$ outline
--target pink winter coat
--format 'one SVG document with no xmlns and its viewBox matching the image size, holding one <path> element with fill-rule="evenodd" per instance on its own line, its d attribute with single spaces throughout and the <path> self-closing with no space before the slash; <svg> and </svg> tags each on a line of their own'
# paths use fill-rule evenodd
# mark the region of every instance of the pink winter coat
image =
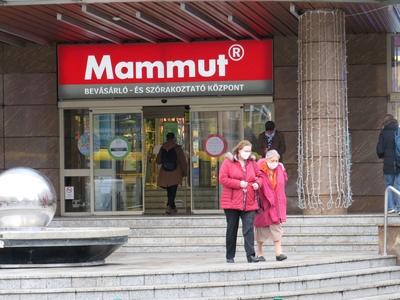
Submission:
<svg viewBox="0 0 400 300">
<path fill-rule="evenodd" d="M 246 171 L 243 171 L 239 161 L 226 158 L 222 164 L 219 173 L 219 181 L 223 188 L 221 198 L 221 208 L 226 209 L 231 209 L 243 211 L 253 211 L 258 209 L 258 204 L 255 198 L 255 193 L 251 184 L 255 182 L 261 187 L 261 181 L 260 177 L 261 173 L 255 161 L 251 159 L 247 160 L 246 165 Z M 245 192 L 240 186 L 240 181 L 247 181 L 249 184 Z"/>
<path fill-rule="evenodd" d="M 277 173 L 277 178 L 276 176 L 277 184 L 275 190 L 273 189 L 269 180 L 267 176 L 262 169 L 261 165 L 266 163 L 266 159 L 261 159 L 258 161 L 258 165 L 261 171 L 262 185 L 259 193 L 262 204 L 262 209 L 259 210 L 254 220 L 254 227 L 264 227 L 268 226 L 272 224 L 277 224 L 282 223 L 286 221 L 286 212 L 287 202 L 286 198 L 285 189 L 286 183 L 288 179 L 286 172 L 281 162 L 275 170 Z"/>
</svg>

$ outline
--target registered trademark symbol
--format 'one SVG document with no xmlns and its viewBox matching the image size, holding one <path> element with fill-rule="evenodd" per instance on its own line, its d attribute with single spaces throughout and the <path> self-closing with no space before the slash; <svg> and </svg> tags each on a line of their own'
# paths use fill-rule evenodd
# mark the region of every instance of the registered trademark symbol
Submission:
<svg viewBox="0 0 400 300">
<path fill-rule="evenodd" d="M 237 44 L 231 45 L 228 51 L 228 54 L 231 60 L 232 59 L 234 61 L 238 61 L 242 59 L 244 57 L 244 53 L 245 53 L 244 49 L 241 45 Z"/>
</svg>

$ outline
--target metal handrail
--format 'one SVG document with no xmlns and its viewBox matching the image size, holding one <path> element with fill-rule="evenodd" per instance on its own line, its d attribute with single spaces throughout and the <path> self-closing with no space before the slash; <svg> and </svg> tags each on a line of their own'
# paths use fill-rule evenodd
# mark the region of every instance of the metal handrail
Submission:
<svg viewBox="0 0 400 300">
<path fill-rule="evenodd" d="M 383 251 L 383 255 L 387 256 L 387 232 L 388 214 L 388 198 L 389 192 L 392 192 L 399 196 L 400 196 L 400 191 L 396 189 L 392 186 L 388 186 L 385 190 L 385 194 L 384 213 L 384 240 Z"/>
</svg>

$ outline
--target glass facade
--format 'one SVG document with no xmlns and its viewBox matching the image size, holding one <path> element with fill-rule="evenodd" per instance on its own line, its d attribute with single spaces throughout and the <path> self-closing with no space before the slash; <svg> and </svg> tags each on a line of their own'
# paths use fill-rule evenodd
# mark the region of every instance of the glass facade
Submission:
<svg viewBox="0 0 400 300">
<path fill-rule="evenodd" d="M 210 109 L 182 106 L 172 107 L 144 107 L 143 112 L 102 111 L 78 109 L 64 110 L 64 167 L 63 171 L 64 195 L 64 213 L 99 214 L 148 213 L 158 214 L 165 212 L 166 190 L 157 186 L 159 166 L 156 162 L 157 154 L 165 138 L 167 132 L 174 132 L 178 144 L 182 146 L 188 162 L 187 176 L 179 187 L 175 201 L 179 212 L 184 214 L 189 213 L 216 212 L 220 211 L 219 197 L 221 188 L 218 181 L 219 168 L 224 158 L 223 154 L 213 155 L 206 144 L 210 137 L 217 136 L 223 143 L 224 147 L 223 151 L 229 151 L 243 138 L 250 140 L 256 148 L 257 135 L 264 130 L 265 121 L 272 119 L 273 111 L 272 103 L 267 104 L 246 104 L 242 106 L 221 108 L 211 106 Z"/>
<path fill-rule="evenodd" d="M 93 114 L 93 166 L 94 188 L 94 210 L 97 212 L 112 211 L 142 211 L 143 207 L 142 198 L 142 118 L 140 113 L 106 113 L 102 114 Z"/>
<path fill-rule="evenodd" d="M 399 35 L 396 35 L 392 36 L 392 51 L 391 64 L 392 72 L 391 70 L 392 78 L 391 91 L 394 92 L 400 92 L 400 37 Z"/>
<path fill-rule="evenodd" d="M 89 139 L 90 126 L 89 121 L 89 110 L 64 110 L 64 152 L 65 150 L 64 163 L 65 169 L 89 169 L 90 158 Z"/>
<path fill-rule="evenodd" d="M 210 111 L 192 112 L 191 117 L 192 145 L 192 210 L 212 210 L 219 209 L 219 189 L 218 178 L 219 168 L 224 156 L 215 157 L 210 155 L 205 147 L 205 142 L 210 135 L 218 135 L 226 140 L 227 150 L 232 148 L 241 138 L 241 111 L 231 111 Z"/>
<path fill-rule="evenodd" d="M 79 109 L 75 110 L 64 110 L 64 169 L 67 171 L 64 178 L 64 201 L 65 212 L 70 213 L 82 213 L 90 212 L 91 208 L 90 195 L 90 179 L 89 175 L 90 161 L 90 131 L 89 110 Z"/>
<path fill-rule="evenodd" d="M 82 213 L 82 212 L 89 213 L 90 211 L 90 176 L 66 176 L 64 178 L 65 194 L 64 192 L 65 204 L 65 212 Z"/>
<path fill-rule="evenodd" d="M 256 154 L 258 134 L 265 130 L 265 122 L 272 120 L 273 116 L 273 106 L 272 102 L 267 104 L 248 104 L 244 105 L 243 125 L 244 131 L 244 139 L 249 140 L 252 144 L 253 153 Z"/>
</svg>

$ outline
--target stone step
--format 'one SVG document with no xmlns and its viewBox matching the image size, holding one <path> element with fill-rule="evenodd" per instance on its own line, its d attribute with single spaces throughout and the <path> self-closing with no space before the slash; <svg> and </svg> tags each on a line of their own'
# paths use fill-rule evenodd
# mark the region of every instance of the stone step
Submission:
<svg viewBox="0 0 400 300">
<path fill-rule="evenodd" d="M 194 270 L 189 261 L 188 266 L 180 269 L 163 269 L 139 271 L 126 268 L 110 271 L 107 266 L 94 268 L 49 269 L 3 270 L 0 274 L 0 291 L 14 289 L 22 290 L 33 289 L 111 287 L 136 286 L 158 286 L 176 284 L 220 283 L 229 282 L 240 282 L 244 280 L 278 280 L 285 281 L 290 276 L 297 276 L 293 281 L 298 281 L 307 276 L 314 276 L 314 280 L 329 273 L 341 274 L 346 271 L 348 276 L 366 275 L 372 272 L 384 276 L 385 271 L 390 272 L 397 278 L 400 267 L 394 265 L 396 261 L 395 256 L 361 255 L 345 256 L 339 255 L 318 256 L 318 260 L 313 260 L 310 256 L 302 258 L 301 254 L 283 262 L 270 261 L 254 264 L 242 263 L 238 260 L 235 264 L 226 264 L 223 258 L 219 259 L 220 263 L 209 266 L 202 265 Z M 146 264 L 148 257 L 142 257 Z M 194 259 L 200 259 L 204 256 L 199 257 Z M 186 257 L 181 262 L 185 262 Z"/>
<path fill-rule="evenodd" d="M 377 296 L 370 296 L 358 298 L 354 298 L 353 300 L 396 300 L 400 299 L 400 292 L 396 293 L 384 294 L 380 294 Z"/>
<path fill-rule="evenodd" d="M 320 244 L 322 243 L 312 244 L 308 243 L 300 244 L 299 243 L 290 245 L 291 244 L 283 243 L 283 248 L 285 252 L 345 252 L 349 251 L 350 252 L 354 251 L 359 252 L 378 253 L 379 248 L 377 244 L 367 244 L 363 243 L 359 244 L 350 243 L 332 244 Z M 197 253 L 214 252 L 225 253 L 225 245 L 204 245 L 182 246 L 159 246 L 155 244 L 150 246 L 124 246 L 117 250 L 119 253 L 158 253 L 163 252 L 168 253 L 172 253 L 176 252 L 181 253 Z M 238 244 L 237 252 L 242 252 L 244 251 L 242 246 Z M 271 245 L 270 253 L 273 253 Z"/>
<path fill-rule="evenodd" d="M 284 228 L 283 251 L 288 254 L 289 259 L 283 262 L 275 262 L 271 243 L 266 243 L 265 250 L 267 262 L 255 264 L 246 263 L 241 228 L 238 234 L 238 244 L 235 264 L 225 264 L 225 238 L 226 222 L 224 214 L 216 215 L 164 216 L 137 216 L 56 218 L 51 225 L 56 227 L 101 226 L 131 227 L 130 236 L 127 244 L 116 253 L 122 258 L 115 266 L 121 266 L 116 270 L 111 272 L 107 265 L 102 268 L 86 268 L 76 272 L 72 268 L 68 271 L 37 271 L 41 275 L 32 273 L 16 276 L 0 270 L 0 299 L 33 299 L 104 300 L 149 299 L 212 300 L 271 299 L 275 296 L 281 296 L 284 300 L 293 299 L 359 299 L 400 293 L 400 267 L 396 265 L 395 257 L 378 256 L 378 224 L 383 224 L 383 217 L 378 215 L 306 216 L 289 216 Z M 156 260 L 160 253 L 177 264 L 168 267 L 168 260 Z M 400 216 L 390 216 L 389 224 L 400 223 Z M 306 260 L 298 261 L 300 253 L 307 253 Z M 130 261 L 131 265 L 126 265 L 123 259 L 133 257 Z M 192 261 L 197 257 L 198 263 L 194 269 Z M 217 263 L 213 265 L 208 264 L 210 258 Z M 322 256 L 317 253 L 329 253 Z M 137 265 L 132 272 L 132 266 Z"/>
<path fill-rule="evenodd" d="M 145 246 L 157 244 L 159 246 L 173 246 L 171 245 L 182 246 L 207 245 L 225 245 L 225 235 L 214 236 L 194 236 L 148 236 L 129 237 L 127 245 L 130 246 L 137 246 L 135 245 Z M 333 244 L 348 243 L 363 243 L 367 244 L 378 243 L 378 237 L 375 235 L 361 235 L 343 234 L 339 235 L 325 234 L 285 234 L 283 238 L 283 243 L 287 245 L 307 242 L 311 244 L 317 244 L 319 243 L 324 244 L 329 243 Z M 238 245 L 242 245 L 244 242 L 242 237 L 238 236 Z"/>
<path fill-rule="evenodd" d="M 176 226 L 181 227 L 194 226 L 226 226 L 225 215 L 191 216 L 133 216 L 103 217 L 60 217 L 53 219 L 51 226 L 59 227 L 62 226 L 68 227 L 85 226 L 109 226 L 139 228 L 148 227 L 167 227 Z M 328 216 L 296 216 L 290 215 L 285 225 L 295 225 L 299 226 L 306 225 L 312 226 L 333 225 L 341 225 L 345 227 L 352 225 L 374 225 L 383 224 L 383 216 L 373 215 L 350 215 Z M 400 216 L 389 216 L 389 224 L 400 224 Z"/>
<path fill-rule="evenodd" d="M 379 281 L 372 283 L 365 283 L 353 285 L 343 285 L 338 287 L 334 287 L 298 290 L 285 292 L 284 291 L 274 292 L 268 291 L 253 295 L 237 296 L 207 297 L 208 300 L 261 300 L 272 299 L 278 296 L 285 300 L 297 300 L 301 299 L 308 300 L 320 300 L 359 299 L 366 299 L 364 298 L 358 298 L 365 296 L 376 295 L 377 299 L 385 299 L 384 294 L 396 294 L 400 292 L 400 280 L 390 280 L 388 281 Z M 192 297 L 188 298 L 180 298 L 180 300 L 203 300 L 206 298 L 200 297 Z M 387 298 L 390 299 L 400 299 L 398 298 Z"/>
<path fill-rule="evenodd" d="M 161 236 L 165 237 L 170 236 L 183 236 L 187 235 L 200 236 L 206 235 L 207 236 L 224 236 L 226 231 L 226 225 L 222 226 L 201 226 L 177 227 L 175 226 L 166 228 L 162 227 L 130 228 L 130 237 L 139 236 Z M 339 225 L 325 225 L 317 227 L 307 225 L 299 226 L 284 224 L 284 234 L 312 234 L 357 235 L 378 235 L 378 228 L 374 225 L 354 225 L 346 227 Z"/>
<path fill-rule="evenodd" d="M 225 297 L 252 297 L 262 293 L 263 299 L 269 295 L 274 296 L 278 295 L 285 298 L 294 296 L 317 295 L 326 299 L 334 299 L 333 296 L 346 295 L 345 299 L 356 296 L 371 295 L 371 288 L 377 294 L 380 287 L 384 286 L 386 292 L 400 291 L 400 287 L 394 284 L 400 284 L 400 267 L 388 267 L 384 268 L 372 268 L 364 270 L 337 272 L 313 275 L 291 276 L 276 278 L 272 275 L 263 279 L 247 279 L 232 281 L 222 281 L 218 282 L 212 281 L 192 283 L 177 283 L 173 284 L 167 283 L 153 285 L 101 286 L 90 287 L 56 288 L 52 287 L 44 288 L 34 288 L 15 290 L 0 290 L 0 296 L 16 296 L 23 297 L 29 295 L 35 299 L 40 299 L 45 295 L 52 295 L 51 300 L 75 293 L 75 299 L 109 299 L 116 297 L 123 299 L 178 299 L 187 298 L 192 300 L 196 297 L 211 299 L 228 299 Z M 240 298 L 227 298 L 231 300 Z"/>
</svg>

